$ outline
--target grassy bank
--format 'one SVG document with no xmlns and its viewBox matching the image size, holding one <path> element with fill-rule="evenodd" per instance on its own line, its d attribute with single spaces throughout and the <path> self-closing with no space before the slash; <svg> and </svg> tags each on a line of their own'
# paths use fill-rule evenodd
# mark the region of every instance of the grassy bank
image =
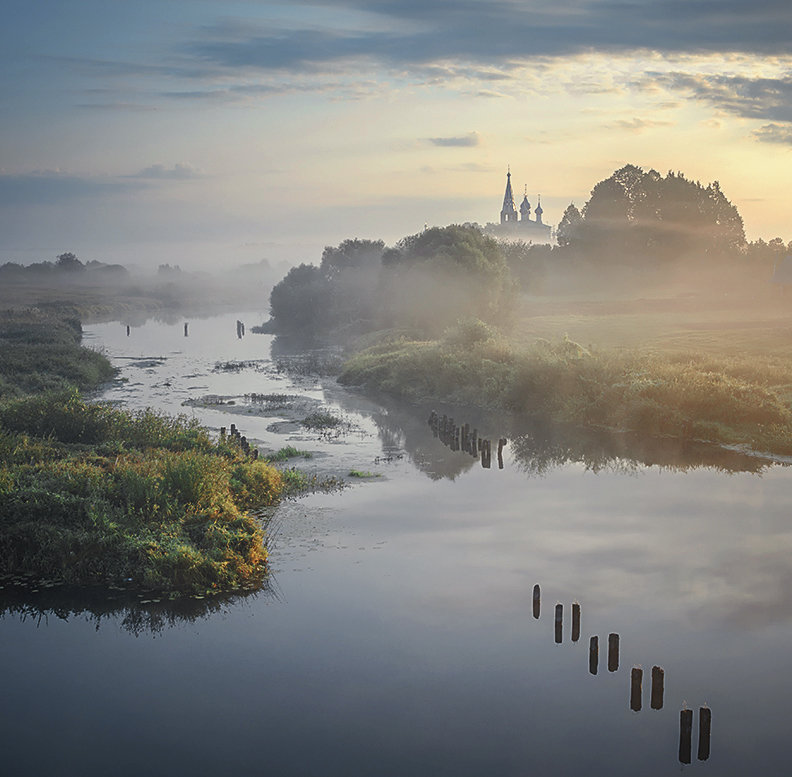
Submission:
<svg viewBox="0 0 792 777">
<path fill-rule="evenodd" d="M 115 372 L 108 360 L 100 354 L 81 346 L 82 330 L 80 320 L 75 315 L 54 310 L 34 308 L 21 311 L 0 311 L 0 399 L 71 387 L 90 389 L 111 378 Z"/>
<path fill-rule="evenodd" d="M 538 340 L 520 348 L 480 322 L 469 321 L 450 330 L 439 341 L 395 341 L 369 348 L 350 359 L 340 377 L 341 382 L 385 391 L 413 399 L 435 399 L 544 415 L 557 420 L 585 425 L 743 445 L 780 454 L 792 454 L 792 369 L 786 359 L 758 356 L 698 356 L 687 353 L 663 353 L 617 349 L 601 350 L 583 347 L 568 339 Z"/>
<path fill-rule="evenodd" d="M 80 347 L 81 322 L 68 316 L 31 310 L 0 317 L 0 575 L 30 575 L 49 584 L 123 586 L 169 592 L 201 593 L 250 586 L 262 578 L 266 556 L 262 523 L 247 511 L 276 503 L 285 485 L 280 472 L 266 462 L 248 458 L 231 442 L 214 443 L 204 429 L 183 417 L 171 418 L 149 411 L 129 413 L 107 405 L 84 402 L 77 388 L 93 388 L 114 374 L 106 357 Z"/>
<path fill-rule="evenodd" d="M 245 586 L 261 578 L 266 555 L 262 525 L 246 511 L 275 503 L 284 487 L 279 472 L 267 463 L 248 458 L 232 443 L 214 443 L 203 429 L 188 419 L 164 417 L 149 411 L 128 413 L 108 406 L 84 402 L 76 393 L 45 394 L 3 404 L 0 414 L 0 574 L 28 573 L 49 580 L 74 584 L 128 585 L 156 590 L 201 592 Z"/>
</svg>

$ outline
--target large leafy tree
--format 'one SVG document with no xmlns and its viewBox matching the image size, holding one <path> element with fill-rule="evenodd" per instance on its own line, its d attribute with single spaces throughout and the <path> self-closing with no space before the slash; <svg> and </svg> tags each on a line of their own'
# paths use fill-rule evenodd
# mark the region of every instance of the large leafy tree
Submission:
<svg viewBox="0 0 792 777">
<path fill-rule="evenodd" d="M 633 165 L 627 165 L 596 185 L 582 212 L 582 219 L 573 230 L 571 224 L 574 214 L 559 226 L 559 244 L 580 248 L 589 255 L 632 262 L 636 260 L 668 260 L 706 256 L 722 256 L 738 253 L 745 245 L 743 222 L 736 208 L 724 195 L 717 181 L 705 186 L 688 179 L 681 173 L 670 172 L 664 177 L 655 170 L 644 171 Z"/>
</svg>

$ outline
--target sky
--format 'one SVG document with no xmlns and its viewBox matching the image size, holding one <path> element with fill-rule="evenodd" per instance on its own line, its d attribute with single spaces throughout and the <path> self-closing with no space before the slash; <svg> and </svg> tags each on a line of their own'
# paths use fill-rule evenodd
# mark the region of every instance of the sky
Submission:
<svg viewBox="0 0 792 777">
<path fill-rule="evenodd" d="M 428 225 L 498 221 L 508 167 L 518 201 L 525 190 L 533 206 L 540 194 L 546 223 L 556 224 L 570 201 L 582 207 L 595 184 L 628 163 L 665 173 L 672 169 L 704 184 L 717 180 L 743 217 L 749 239 L 792 238 L 787 191 L 792 169 L 792 7 L 787 0 L 318 0 L 282 3 L 253 0 L 3 0 L 0 32 L 0 261 L 38 262 L 72 250 L 82 259 L 154 266 L 165 262 L 205 268 L 260 261 L 318 262 L 322 248 L 356 236 L 393 242 Z"/>
</svg>

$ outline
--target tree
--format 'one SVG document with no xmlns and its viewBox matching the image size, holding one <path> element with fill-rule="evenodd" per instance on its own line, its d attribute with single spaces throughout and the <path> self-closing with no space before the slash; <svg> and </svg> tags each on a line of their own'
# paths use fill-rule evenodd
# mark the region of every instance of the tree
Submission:
<svg viewBox="0 0 792 777">
<path fill-rule="evenodd" d="M 68 271 L 70 272 L 83 270 L 84 266 L 74 253 L 68 252 L 58 255 L 56 264 L 58 269 Z"/>
<path fill-rule="evenodd" d="M 337 273 L 348 269 L 359 270 L 370 269 L 379 270 L 384 250 L 384 242 L 379 240 L 346 239 L 337 248 L 326 246 L 323 252 L 320 267 L 326 277 L 330 278 Z"/>
<path fill-rule="evenodd" d="M 273 287 L 270 296 L 270 313 L 279 328 L 292 331 L 318 333 L 327 323 L 328 283 L 320 268 L 310 264 L 301 264 L 292 268 L 282 280 Z"/>
<path fill-rule="evenodd" d="M 559 246 L 566 247 L 574 244 L 580 238 L 580 230 L 583 220 L 583 216 L 575 205 L 571 203 L 565 210 L 559 223 L 556 230 L 556 238 Z"/>
<path fill-rule="evenodd" d="M 734 205 L 723 194 L 717 181 L 706 186 L 671 171 L 664 177 L 654 170 L 645 171 L 633 165 L 626 165 L 595 186 L 572 235 L 569 223 L 559 224 L 559 245 L 579 244 L 588 255 L 605 260 L 660 261 L 706 256 L 719 257 L 736 254 L 744 249 L 745 237 L 742 219 Z"/>
</svg>

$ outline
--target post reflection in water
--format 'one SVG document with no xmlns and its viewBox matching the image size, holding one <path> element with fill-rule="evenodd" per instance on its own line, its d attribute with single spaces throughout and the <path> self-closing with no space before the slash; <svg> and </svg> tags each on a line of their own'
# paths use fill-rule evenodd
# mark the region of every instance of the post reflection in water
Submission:
<svg viewBox="0 0 792 777">
<path fill-rule="evenodd" d="M 679 761 L 684 764 L 690 764 L 692 759 L 692 740 L 693 712 L 685 707 L 680 713 Z M 705 705 L 699 709 L 699 727 L 698 760 L 708 760 L 710 755 L 711 727 L 711 710 Z M 638 664 L 632 668 L 630 674 L 629 708 L 634 712 L 641 712 L 643 705 L 643 668 Z M 654 710 L 662 710 L 664 705 L 664 689 L 665 671 L 661 666 L 653 665 L 651 672 L 650 706 Z M 618 672 L 620 659 L 620 634 L 611 632 L 608 636 L 608 672 Z M 599 667 L 599 635 L 591 635 L 589 642 L 588 667 L 590 675 L 597 676 Z M 554 636 L 556 645 L 563 642 L 563 603 L 556 603 L 554 615 Z M 572 617 L 571 642 L 578 642 L 580 637 L 581 607 L 577 601 L 571 605 Z M 540 587 L 537 583 L 533 588 L 533 616 L 538 619 L 540 612 Z"/>
<path fill-rule="evenodd" d="M 563 622 L 563 605 L 559 603 L 555 608 L 555 642 L 559 644 L 562 642 Z"/>
<path fill-rule="evenodd" d="M 652 671 L 651 700 L 650 704 L 652 709 L 659 710 L 663 709 L 664 685 L 664 670 L 658 666 L 653 666 Z"/>
<path fill-rule="evenodd" d="M 571 640 L 575 642 L 579 641 L 580 637 L 581 612 L 579 603 L 575 602 L 572 605 L 572 617 Z"/>
<path fill-rule="evenodd" d="M 637 712 L 642 709 L 642 688 L 643 670 L 639 667 L 633 667 L 631 671 L 631 682 L 630 705 L 631 710 Z"/>
<path fill-rule="evenodd" d="M 686 708 L 680 711 L 680 728 L 679 751 L 679 761 L 684 764 L 691 764 L 691 758 L 692 729 L 693 719 L 693 711 Z"/>
<path fill-rule="evenodd" d="M 708 759 L 710 754 L 711 718 L 711 710 L 705 705 L 700 708 L 699 713 L 699 728 L 698 759 L 703 761 Z"/>
<path fill-rule="evenodd" d="M 590 638 L 589 657 L 589 671 L 592 675 L 596 675 L 598 671 L 599 653 L 599 641 L 598 636 L 593 636 Z"/>
<path fill-rule="evenodd" d="M 619 649 L 620 639 L 619 634 L 611 633 L 608 638 L 608 671 L 613 672 L 617 671 L 619 667 Z"/>
</svg>

